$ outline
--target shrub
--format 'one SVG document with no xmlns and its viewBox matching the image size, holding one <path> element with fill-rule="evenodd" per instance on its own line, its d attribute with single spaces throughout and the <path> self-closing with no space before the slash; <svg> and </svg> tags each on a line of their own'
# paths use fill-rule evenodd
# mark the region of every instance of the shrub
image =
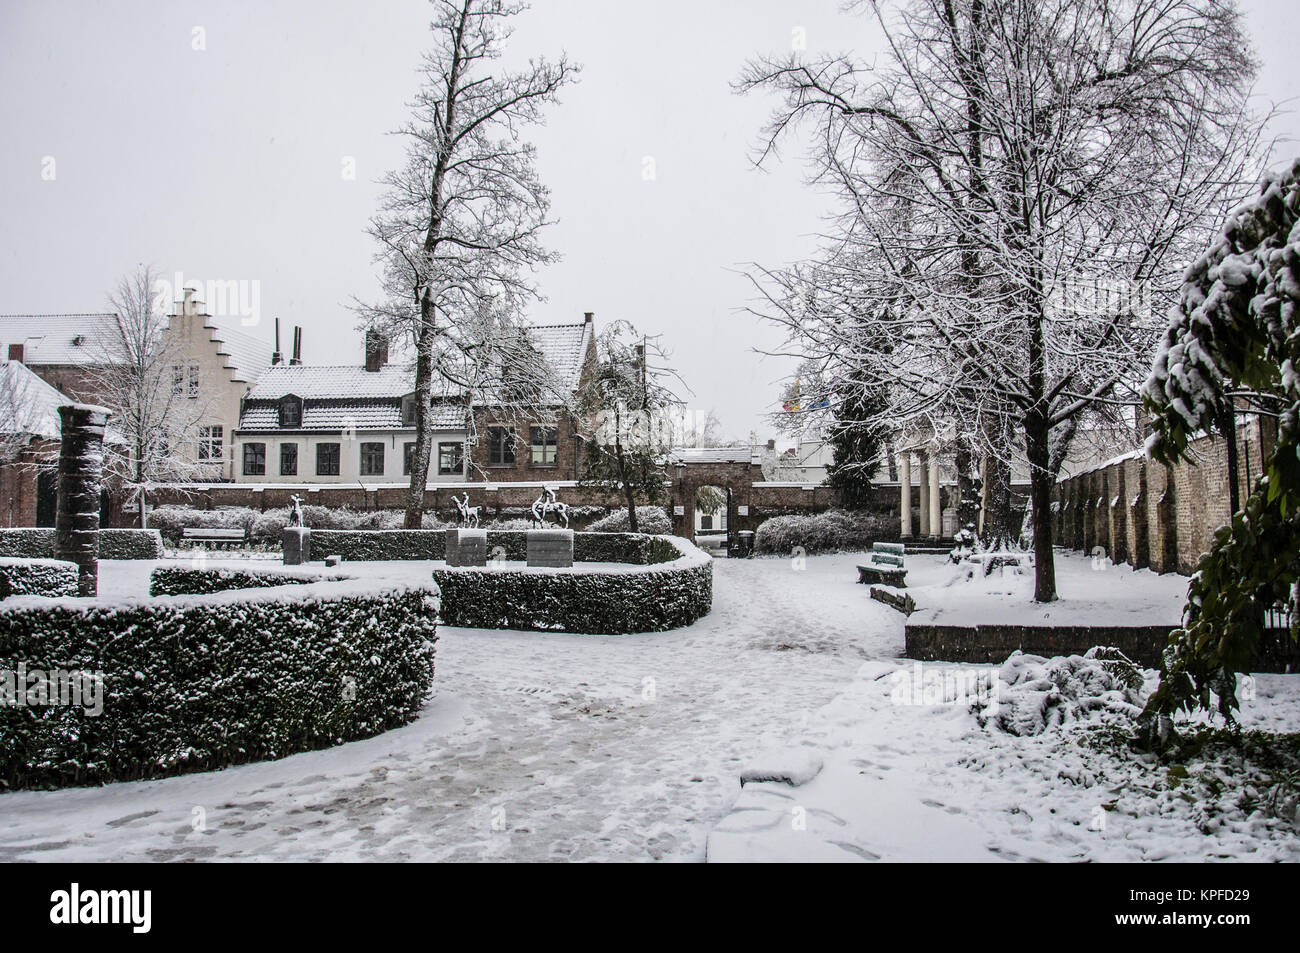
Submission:
<svg viewBox="0 0 1300 953">
<path fill-rule="evenodd" d="M 287 585 L 303 585 L 320 581 L 325 577 L 313 574 L 296 574 L 250 570 L 195 568 L 175 566 L 160 566 L 151 573 L 149 591 L 151 596 L 201 594 L 236 589 L 260 588 Z"/>
<path fill-rule="evenodd" d="M 650 535 L 670 535 L 672 531 L 672 521 L 665 508 L 657 506 L 641 506 L 636 509 L 638 524 L 638 532 Z M 608 515 L 594 522 L 588 528 L 589 532 L 625 533 L 630 531 L 630 523 L 627 510 L 624 508 L 611 511 Z"/>
<path fill-rule="evenodd" d="M 100 559 L 155 559 L 162 557 L 162 541 L 158 530 L 118 529 L 100 529 Z M 16 528 L 0 530 L 0 557 L 12 557 L 26 559 L 50 559 L 54 556 L 55 533 L 54 528 Z"/>
<path fill-rule="evenodd" d="M 756 531 L 754 545 L 755 552 L 787 555 L 796 547 L 801 547 L 808 553 L 869 550 L 874 541 L 897 539 L 898 530 L 897 518 L 882 514 L 848 512 L 840 510 L 831 510 L 820 514 L 781 516 L 770 518 L 761 523 Z"/>
<path fill-rule="evenodd" d="M 560 570 L 518 569 L 493 567 L 436 569 L 433 575 L 442 593 L 441 616 L 445 624 L 455 626 L 607 634 L 660 631 L 688 625 L 710 612 L 712 599 L 712 559 L 687 541 L 673 537 L 625 536 L 623 541 L 644 540 L 644 554 L 649 564 L 642 569 L 616 572 L 575 568 Z M 576 534 L 575 551 L 579 539 L 599 539 L 597 534 Z"/>
<path fill-rule="evenodd" d="M 280 542 L 284 528 L 289 524 L 289 507 L 277 507 L 263 513 L 247 507 L 225 507 L 209 510 L 178 506 L 165 506 L 153 510 L 148 517 L 150 525 L 160 530 L 170 542 L 179 543 L 186 528 L 220 528 L 243 529 L 252 540 Z M 316 505 L 303 505 L 304 525 L 315 530 L 375 530 L 400 529 L 404 522 L 404 512 L 397 510 L 354 511 L 346 507 L 333 508 Z M 434 512 L 425 512 L 422 525 L 427 529 L 438 529 L 445 525 Z"/>
<path fill-rule="evenodd" d="M 0 600 L 13 595 L 74 596 L 78 594 L 78 567 L 73 562 L 39 559 L 0 558 Z"/>
<path fill-rule="evenodd" d="M 21 661 L 32 670 L 102 673 L 102 712 L 97 715 L 73 706 L 30 708 L 0 705 L 0 784 L 11 788 L 60 786 L 156 777 L 275 758 L 370 736 L 412 722 L 427 696 L 433 674 L 436 600 L 428 589 L 394 586 L 377 591 L 348 580 L 276 588 L 109 603 L 90 599 L 43 604 L 24 599 L 0 614 L 0 669 L 13 669 Z"/>
</svg>

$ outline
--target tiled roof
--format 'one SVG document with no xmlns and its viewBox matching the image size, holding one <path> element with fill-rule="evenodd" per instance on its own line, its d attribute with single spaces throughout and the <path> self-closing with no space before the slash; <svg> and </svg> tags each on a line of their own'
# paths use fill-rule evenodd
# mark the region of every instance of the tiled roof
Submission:
<svg viewBox="0 0 1300 953">
<path fill-rule="evenodd" d="M 587 340 L 592 328 L 591 324 L 580 322 L 571 324 L 528 325 L 528 334 L 555 371 L 559 385 L 571 391 L 578 385 L 586 353 Z"/>
<path fill-rule="evenodd" d="M 339 431 L 350 428 L 361 430 L 390 430 L 413 429 L 402 425 L 400 398 L 364 398 L 360 399 L 304 399 L 303 420 L 298 430 Z M 279 400 L 248 400 L 239 421 L 241 430 L 279 430 Z M 442 431 L 463 430 L 466 422 L 464 408 L 458 404 L 439 404 L 434 405 L 433 429 Z"/>
<path fill-rule="evenodd" d="M 273 347 L 270 343 L 233 329 L 211 325 L 204 326 L 212 331 L 212 339 L 218 343 L 218 353 L 227 356 L 227 364 L 236 372 L 231 376 L 235 380 L 248 383 L 256 382 L 271 365 Z"/>
<path fill-rule="evenodd" d="M 307 399 L 332 399 L 399 398 L 414 392 L 414 368 L 398 364 L 386 365 L 376 372 L 367 372 L 363 366 L 355 365 L 336 366 L 279 364 L 267 368 L 249 394 L 250 399 L 272 399 L 291 394 Z"/>
<path fill-rule="evenodd" d="M 61 424 L 57 407 L 73 402 L 18 361 L 7 361 L 0 365 L 0 433 L 37 436 L 58 440 L 61 434 Z"/>
<path fill-rule="evenodd" d="M 9 344 L 24 344 L 24 361 L 29 364 L 46 365 L 83 365 L 102 362 L 105 344 L 111 339 L 113 314 L 94 314 L 0 315 L 0 342 L 7 357 Z"/>
</svg>

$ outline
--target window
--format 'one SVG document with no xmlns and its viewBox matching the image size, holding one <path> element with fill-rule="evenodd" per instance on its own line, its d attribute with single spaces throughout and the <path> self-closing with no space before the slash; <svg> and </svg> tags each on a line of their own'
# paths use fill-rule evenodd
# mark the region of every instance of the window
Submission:
<svg viewBox="0 0 1300 953">
<path fill-rule="evenodd" d="M 385 469 L 384 458 L 384 444 L 380 442 L 363 442 L 360 447 L 360 475 L 382 475 Z"/>
<path fill-rule="evenodd" d="M 416 405 L 415 396 L 412 394 L 403 398 L 401 411 L 403 427 L 416 427 Z"/>
<path fill-rule="evenodd" d="M 711 530 L 713 527 L 713 519 L 712 515 L 704 514 L 700 518 L 700 526 L 701 530 Z"/>
<path fill-rule="evenodd" d="M 279 407 L 279 426 L 283 429 L 292 429 L 302 427 L 303 404 L 301 399 L 293 395 L 287 395 L 281 399 Z"/>
<path fill-rule="evenodd" d="M 199 377 L 200 371 L 198 363 L 193 363 L 189 365 L 188 374 L 188 397 L 195 400 L 199 395 Z"/>
<path fill-rule="evenodd" d="M 531 462 L 532 466 L 556 466 L 556 459 L 558 432 L 557 428 L 547 427 L 530 427 Z"/>
<path fill-rule="evenodd" d="M 198 461 L 221 461 L 223 457 L 223 427 L 219 425 L 205 426 L 199 428 Z"/>
<path fill-rule="evenodd" d="M 515 434 L 513 429 L 505 427 L 490 427 L 488 437 L 490 466 L 512 466 L 515 461 Z"/>
<path fill-rule="evenodd" d="M 184 393 L 185 381 L 185 369 L 183 365 L 176 364 L 172 368 L 173 375 L 172 384 L 172 397 L 178 397 Z"/>
<path fill-rule="evenodd" d="M 463 443 L 457 442 L 450 443 L 439 443 L 438 448 L 438 475 L 460 475 L 463 471 Z"/>
<path fill-rule="evenodd" d="M 243 448 L 243 474 L 247 476 L 252 475 L 265 475 L 266 469 L 266 443 L 244 443 Z"/>
<path fill-rule="evenodd" d="M 409 476 L 413 470 L 414 464 L 416 442 L 406 442 L 404 445 L 403 468 L 403 474 Z"/>
<path fill-rule="evenodd" d="M 285 476 L 296 476 L 298 472 L 298 444 L 294 443 L 280 444 L 280 475 Z"/>
<path fill-rule="evenodd" d="M 340 443 L 321 443 L 317 445 L 316 462 L 316 472 L 318 476 L 337 476 L 340 472 Z"/>
</svg>

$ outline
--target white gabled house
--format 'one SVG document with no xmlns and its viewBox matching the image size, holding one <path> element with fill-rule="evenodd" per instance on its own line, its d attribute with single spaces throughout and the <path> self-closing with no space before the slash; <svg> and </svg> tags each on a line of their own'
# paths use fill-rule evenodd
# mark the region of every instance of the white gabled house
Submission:
<svg viewBox="0 0 1300 953">
<path fill-rule="evenodd" d="M 413 374 L 409 368 L 387 363 L 387 345 L 374 334 L 368 335 L 366 365 L 322 366 L 277 363 L 268 368 L 244 400 L 234 438 L 234 480 L 239 483 L 268 484 L 408 484 L 416 437 Z M 459 483 L 466 479 L 466 403 L 461 395 L 447 394 L 434 396 L 434 437 L 429 482 Z"/>
</svg>

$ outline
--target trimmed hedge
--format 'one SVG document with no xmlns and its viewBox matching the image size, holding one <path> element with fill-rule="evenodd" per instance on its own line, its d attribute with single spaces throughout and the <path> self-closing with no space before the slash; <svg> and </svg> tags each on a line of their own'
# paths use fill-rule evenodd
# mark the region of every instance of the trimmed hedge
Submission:
<svg viewBox="0 0 1300 953">
<path fill-rule="evenodd" d="M 289 518 L 288 506 L 278 507 L 263 511 L 249 507 L 220 507 L 208 510 L 179 505 L 167 505 L 151 510 L 147 518 L 150 526 L 159 530 L 170 543 L 177 545 L 183 542 L 183 531 L 188 528 L 210 529 L 219 528 L 244 530 L 251 541 L 278 543 Z M 304 525 L 315 530 L 380 530 L 401 529 L 405 514 L 398 510 L 355 511 L 345 507 L 332 508 L 309 504 L 302 506 Z M 436 529 L 444 525 L 435 512 L 427 511 L 423 523 L 425 529 Z"/>
<path fill-rule="evenodd" d="M 158 530 L 120 529 L 104 528 L 99 531 L 100 558 L 128 560 L 158 559 L 163 557 L 162 539 Z M 56 530 L 52 528 L 11 528 L 0 530 L 0 557 L 10 557 L 30 559 L 50 559 L 54 557 L 55 536 Z"/>
<path fill-rule="evenodd" d="M 238 589 L 260 588 L 287 585 L 304 585 L 320 581 L 324 577 L 317 575 L 297 575 L 280 572 L 267 572 L 238 569 L 217 569 L 161 566 L 151 572 L 149 592 L 151 596 L 201 594 Z"/>
<path fill-rule="evenodd" d="M 442 593 L 441 618 L 445 624 L 460 627 L 558 631 L 589 634 L 621 634 L 667 630 L 691 624 L 710 612 L 712 600 L 712 558 L 685 540 L 674 537 L 650 537 L 631 534 L 610 534 L 609 539 L 625 538 L 624 562 L 639 562 L 632 556 L 645 555 L 644 568 L 621 571 L 571 569 L 451 568 L 434 570 L 433 576 Z M 576 540 L 601 534 L 576 534 Z"/>
<path fill-rule="evenodd" d="M 107 603 L 85 598 L 44 605 L 33 599 L 17 600 L 0 615 L 0 670 L 53 670 L 102 672 L 103 710 L 97 717 L 78 707 L 0 707 L 0 786 L 11 788 L 55 787 L 164 776 L 280 757 L 375 735 L 414 720 L 428 694 L 434 670 L 436 599 L 431 590 L 402 586 L 376 590 L 352 581 L 330 581 L 266 589 Z"/>
<path fill-rule="evenodd" d="M 67 561 L 0 558 L 0 600 L 13 595 L 34 595 L 51 597 L 64 596 L 78 596 L 78 565 Z"/>
<path fill-rule="evenodd" d="M 319 558 L 337 554 L 347 561 L 393 561 L 412 560 L 437 561 L 446 558 L 445 530 L 342 531 L 314 530 L 312 534 L 312 552 Z M 612 562 L 644 564 L 678 558 L 678 552 L 667 542 L 668 537 L 625 533 L 575 532 L 575 562 Z M 502 549 L 507 560 L 522 561 L 526 559 L 526 531 L 487 529 L 489 557 L 496 548 Z"/>
</svg>

